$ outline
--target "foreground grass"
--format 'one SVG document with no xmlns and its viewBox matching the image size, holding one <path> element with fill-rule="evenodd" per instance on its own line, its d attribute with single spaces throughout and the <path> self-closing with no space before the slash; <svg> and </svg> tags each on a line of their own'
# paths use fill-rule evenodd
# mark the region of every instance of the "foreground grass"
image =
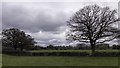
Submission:
<svg viewBox="0 0 120 68">
<path fill-rule="evenodd" d="M 2 67 L 2 54 L 0 54 L 0 67 Z"/>
<path fill-rule="evenodd" d="M 3 55 L 3 66 L 117 66 L 118 64 L 118 57 L 83 57 L 69 56 L 15 56 Z"/>
</svg>

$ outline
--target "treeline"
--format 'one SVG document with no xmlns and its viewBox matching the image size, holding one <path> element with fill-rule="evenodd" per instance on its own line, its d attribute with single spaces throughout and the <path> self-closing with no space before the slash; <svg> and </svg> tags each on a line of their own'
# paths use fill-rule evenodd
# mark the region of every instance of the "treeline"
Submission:
<svg viewBox="0 0 120 68">
<path fill-rule="evenodd" d="M 72 46 L 58 46 L 50 45 L 46 47 L 41 46 L 37 45 L 38 46 L 32 46 L 28 49 L 24 49 L 27 50 L 90 50 L 91 48 L 91 47 L 84 44 L 78 44 L 80 45 Z M 120 45 L 115 45 L 109 46 L 109 44 L 98 44 L 100 45 L 96 45 L 96 50 L 101 50 L 114 49 L 114 50 L 117 49 L 115 50 L 120 49 Z M 2 46 L 2 50 L 10 50 L 8 51 L 13 50 L 15 49 L 12 47 L 6 47 Z"/>
<path fill-rule="evenodd" d="M 75 46 L 58 46 L 50 45 L 46 47 L 38 46 L 39 45 L 35 46 L 34 47 L 32 50 L 90 50 L 91 48 L 91 47 L 84 44 L 79 44 Z M 109 46 L 109 44 L 98 44 L 98 46 L 97 44 L 95 48 L 98 50 L 112 49 L 120 49 L 120 45 L 115 45 Z"/>
</svg>

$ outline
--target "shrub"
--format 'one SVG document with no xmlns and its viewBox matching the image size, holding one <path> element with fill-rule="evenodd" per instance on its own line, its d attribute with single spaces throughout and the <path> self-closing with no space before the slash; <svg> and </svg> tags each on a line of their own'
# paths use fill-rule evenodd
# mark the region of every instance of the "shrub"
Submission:
<svg viewBox="0 0 120 68">
<path fill-rule="evenodd" d="M 90 54 L 87 52 L 31 52 L 33 56 L 88 56 Z"/>
<path fill-rule="evenodd" d="M 13 50 L 5 50 L 1 52 L 4 54 L 12 55 L 19 56 L 30 56 L 32 54 L 29 52 L 25 51 Z"/>
<path fill-rule="evenodd" d="M 120 52 L 95 52 L 94 56 L 120 56 Z"/>
<path fill-rule="evenodd" d="M 57 52 L 33 52 L 25 51 L 21 51 L 15 50 L 17 51 L 13 50 L 5 50 L 4 49 L 3 54 L 13 55 L 18 56 L 90 56 L 90 53 L 88 52 L 78 52 L 80 51 L 76 52 L 71 52 L 73 51 L 69 52 L 63 52 L 65 51 L 61 52 L 57 51 L 59 52 L 55 51 Z M 120 56 L 120 52 L 109 52 L 105 51 L 105 52 L 100 51 L 96 51 L 94 55 L 95 56 Z"/>
</svg>

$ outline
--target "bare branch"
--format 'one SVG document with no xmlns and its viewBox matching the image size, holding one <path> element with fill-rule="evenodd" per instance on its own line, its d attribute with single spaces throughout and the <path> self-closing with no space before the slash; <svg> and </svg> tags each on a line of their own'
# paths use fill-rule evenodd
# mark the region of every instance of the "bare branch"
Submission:
<svg viewBox="0 0 120 68">
<path fill-rule="evenodd" d="M 113 39 L 118 37 L 115 37 L 116 36 L 120 34 L 120 30 L 113 28 L 111 28 L 111 24 L 115 23 L 116 22 L 120 21 L 120 20 L 118 17 L 117 19 L 116 12 L 117 14 L 116 10 L 110 10 L 110 8 L 108 7 L 101 7 L 97 5 L 88 5 L 90 6 L 86 6 L 81 9 L 74 14 L 68 22 L 68 25 L 70 28 L 71 33 L 67 35 L 69 36 L 67 37 L 68 39 L 77 40 L 81 42 L 82 41 L 84 42 L 89 40 L 90 44 L 93 45 L 97 40 L 106 38 L 107 37 L 112 37 L 110 36 L 114 37 L 104 41 L 103 42 L 107 41 L 111 41 Z M 76 33 L 77 32 L 79 33 Z"/>
</svg>

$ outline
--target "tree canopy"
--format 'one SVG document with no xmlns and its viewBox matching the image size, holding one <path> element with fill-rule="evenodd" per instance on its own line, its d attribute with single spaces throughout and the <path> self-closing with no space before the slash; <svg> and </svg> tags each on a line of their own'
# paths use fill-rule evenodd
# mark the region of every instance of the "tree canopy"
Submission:
<svg viewBox="0 0 120 68">
<path fill-rule="evenodd" d="M 93 54 L 95 50 L 95 45 L 98 43 L 103 43 L 107 41 L 110 41 L 116 38 L 120 37 L 120 30 L 116 28 L 115 28 L 111 26 L 120 20 L 117 15 L 117 11 L 116 10 L 112 10 L 108 7 L 101 7 L 97 5 L 89 5 L 84 7 L 78 11 L 71 17 L 69 21 L 67 21 L 67 24 L 69 28 L 69 32 L 66 37 L 67 37 L 68 40 L 76 41 L 76 40 L 80 42 L 90 43 L 92 51 Z"/>
<path fill-rule="evenodd" d="M 3 36 L 2 41 L 3 46 L 9 47 L 13 47 L 16 51 L 17 48 L 20 48 L 20 50 L 27 49 L 34 45 L 36 42 L 34 41 L 34 37 L 33 39 L 30 35 L 25 34 L 25 32 L 20 30 L 16 28 L 11 28 L 9 29 L 4 29 L 2 32 Z"/>
</svg>

